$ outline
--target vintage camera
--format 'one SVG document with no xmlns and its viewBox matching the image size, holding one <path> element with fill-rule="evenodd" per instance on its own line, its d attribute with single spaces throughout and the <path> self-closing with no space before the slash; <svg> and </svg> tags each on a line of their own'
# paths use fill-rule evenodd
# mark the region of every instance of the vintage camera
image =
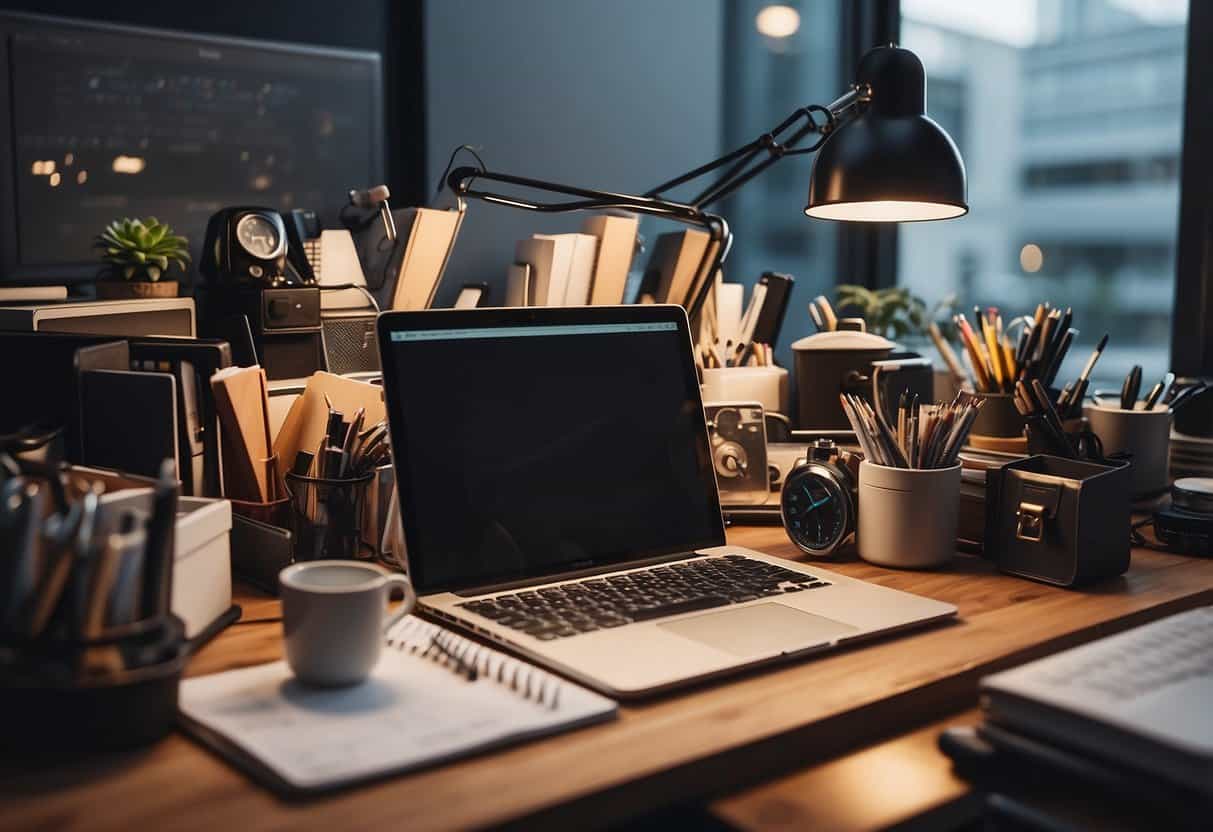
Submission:
<svg viewBox="0 0 1213 832">
<path fill-rule="evenodd" d="M 713 466 L 716 474 L 721 504 L 727 506 L 749 506 L 763 504 L 768 499 L 769 485 L 765 423 L 762 405 L 756 402 L 718 402 L 704 404 L 708 427 Z"/>
</svg>

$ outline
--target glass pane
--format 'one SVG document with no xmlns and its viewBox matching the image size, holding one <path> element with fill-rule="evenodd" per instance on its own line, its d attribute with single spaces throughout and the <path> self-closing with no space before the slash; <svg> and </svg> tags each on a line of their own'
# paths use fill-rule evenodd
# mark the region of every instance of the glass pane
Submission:
<svg viewBox="0 0 1213 832">
<path fill-rule="evenodd" d="M 784 6 L 761 0 L 742 0 L 728 6 L 735 16 L 728 27 L 725 106 L 726 148 L 740 146 L 771 130 L 800 107 L 831 102 L 845 89 L 839 77 L 840 9 L 836 0 L 806 0 Z M 776 351 L 779 364 L 791 367 L 790 344 L 813 329 L 806 312 L 809 299 L 830 289 L 836 281 L 837 251 L 835 225 L 809 219 L 803 214 L 813 156 L 786 157 L 715 208 L 728 220 L 734 235 L 734 246 L 725 270 L 727 281 L 752 285 L 765 270 L 791 274 L 796 282 Z"/>
<path fill-rule="evenodd" d="M 954 292 L 972 320 L 974 305 L 1000 307 L 1004 321 L 1033 310 L 1039 300 L 1070 308 L 1079 334 L 1057 379 L 1060 385 L 1077 375 L 1095 343 L 1107 331 L 1112 338 L 1094 376 L 1103 388 L 1116 388 L 1133 364 L 1143 365 L 1146 390 L 1168 369 L 1174 283 L 1187 12 L 1187 0 L 1005 0 L 999 3 L 974 3 L 969 0 L 902 0 L 902 43 L 921 57 L 928 72 L 928 111 L 956 138 L 967 166 L 971 214 L 955 221 L 902 226 L 899 233 L 899 280 L 930 302 Z"/>
</svg>

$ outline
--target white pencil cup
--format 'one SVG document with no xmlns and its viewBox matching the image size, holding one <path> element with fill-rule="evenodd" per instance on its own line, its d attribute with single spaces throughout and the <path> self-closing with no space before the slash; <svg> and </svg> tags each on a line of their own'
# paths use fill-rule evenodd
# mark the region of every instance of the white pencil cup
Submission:
<svg viewBox="0 0 1213 832">
<path fill-rule="evenodd" d="M 907 469 L 883 466 L 864 461 L 859 469 L 857 546 L 860 557 L 877 565 L 898 568 L 921 569 L 942 566 L 953 558 L 956 546 L 961 468 L 960 464 L 940 469 Z"/>
<path fill-rule="evenodd" d="M 788 370 L 782 367 L 768 366 L 742 366 L 738 367 L 712 368 L 703 369 L 702 400 L 713 402 L 760 402 L 766 412 L 787 413 Z"/>
<path fill-rule="evenodd" d="M 1169 449 L 1172 415 L 1166 405 L 1157 405 L 1149 412 L 1139 403 L 1139 409 L 1127 410 L 1118 407 L 1092 403 L 1084 409 L 1092 431 L 1100 438 L 1104 454 L 1109 456 L 1121 453 L 1130 454 L 1132 463 L 1130 470 L 1132 492 L 1136 497 L 1162 492 L 1169 487 Z"/>
</svg>

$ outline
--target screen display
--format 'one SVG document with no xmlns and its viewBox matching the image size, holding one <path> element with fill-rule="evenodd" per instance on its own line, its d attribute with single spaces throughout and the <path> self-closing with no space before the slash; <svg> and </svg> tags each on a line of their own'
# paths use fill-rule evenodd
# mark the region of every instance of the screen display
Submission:
<svg viewBox="0 0 1213 832">
<path fill-rule="evenodd" d="M 235 44 L 151 33 L 121 33 L 49 26 L 15 31 L 9 45 L 12 99 L 12 136 L 17 205 L 17 241 L 21 265 L 65 265 L 97 262 L 92 238 L 115 218 L 155 216 L 189 239 L 196 264 L 208 218 L 221 207 L 250 204 L 275 209 L 310 208 L 332 223 L 350 187 L 366 188 L 383 171 L 377 129 L 380 66 L 376 54 L 346 54 Z"/>
<path fill-rule="evenodd" d="M 608 309 L 573 313 L 591 323 L 555 323 L 550 313 L 491 310 L 390 314 L 380 320 L 386 392 L 412 579 L 418 591 L 452 590 L 698 549 L 725 543 L 701 400 L 685 323 L 675 321 L 671 312 L 655 308 L 659 321 L 601 322 Z M 491 327 L 470 324 L 513 316 L 520 321 Z"/>
</svg>

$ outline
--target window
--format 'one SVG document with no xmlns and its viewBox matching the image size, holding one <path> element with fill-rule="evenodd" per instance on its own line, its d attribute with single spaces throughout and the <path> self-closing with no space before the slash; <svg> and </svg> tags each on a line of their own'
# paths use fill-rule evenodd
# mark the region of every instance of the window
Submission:
<svg viewBox="0 0 1213 832">
<path fill-rule="evenodd" d="M 928 110 L 961 144 L 969 179 L 970 215 L 955 221 L 899 227 L 898 280 L 931 302 L 954 291 L 971 316 L 973 305 L 1001 307 L 1004 319 L 1030 312 L 1039 299 L 1073 308 L 1078 337 L 1060 377 L 1074 376 L 1105 331 L 1113 335 L 1096 375 L 1108 386 L 1139 362 L 1150 386 L 1168 368 L 1175 273 L 1187 12 L 1187 0 L 1010 0 L 992 5 L 961 0 L 902 0 L 901 43 L 921 56 L 928 72 Z"/>
<path fill-rule="evenodd" d="M 729 41 L 726 48 L 725 149 L 735 148 L 774 128 L 795 110 L 806 105 L 829 103 L 844 91 L 849 80 L 840 78 L 840 44 L 843 39 L 838 0 L 805 0 L 783 4 L 769 0 L 741 0 L 727 5 Z M 715 208 L 729 220 L 735 243 L 725 268 L 727 281 L 752 285 L 765 270 L 790 274 L 797 280 L 777 349 L 779 363 L 791 367 L 790 343 L 812 330 L 805 310 L 811 297 L 829 291 L 838 280 L 836 225 L 807 219 L 803 213 L 813 156 L 788 156 Z"/>
</svg>

